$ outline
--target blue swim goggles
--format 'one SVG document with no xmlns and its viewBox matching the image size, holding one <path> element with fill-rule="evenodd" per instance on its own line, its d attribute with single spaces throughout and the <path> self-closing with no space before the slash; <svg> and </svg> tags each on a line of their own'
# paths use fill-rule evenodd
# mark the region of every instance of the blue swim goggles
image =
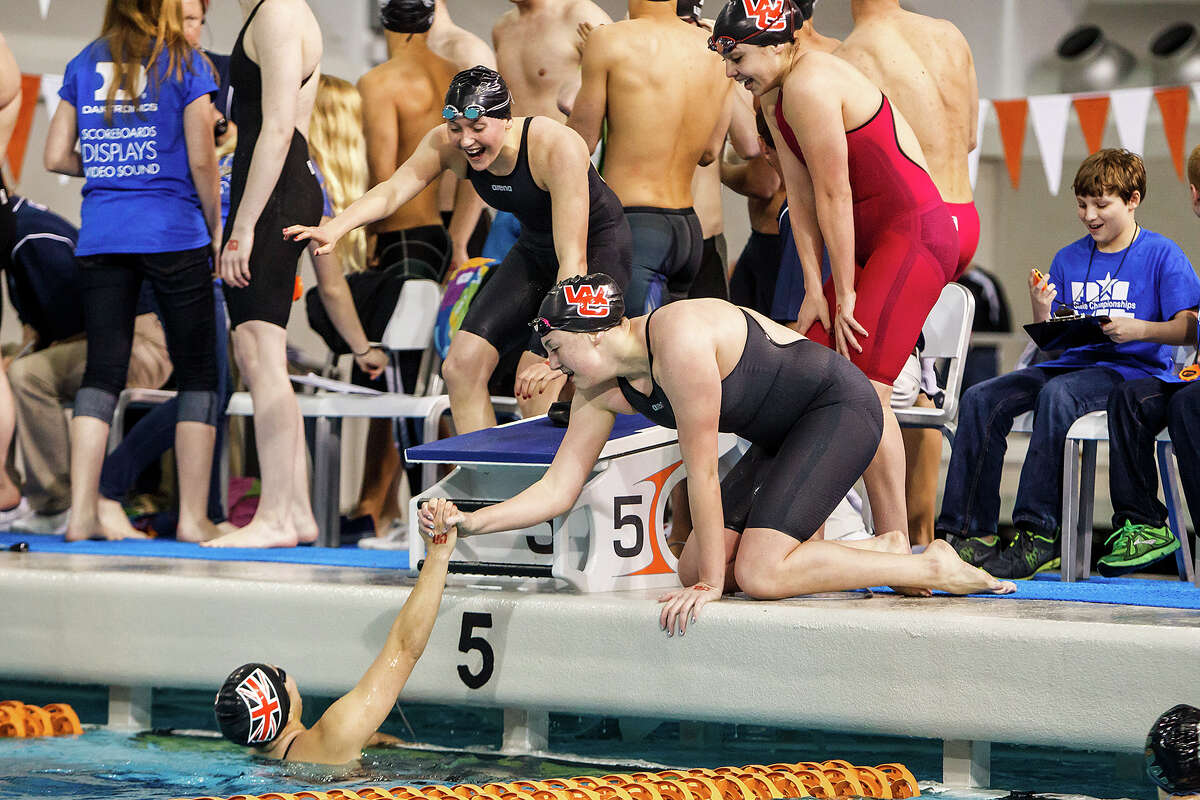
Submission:
<svg viewBox="0 0 1200 800">
<path fill-rule="evenodd" d="M 442 115 L 445 120 L 452 120 L 460 116 L 473 121 L 479 119 L 485 112 L 489 110 L 477 104 L 471 104 L 461 111 L 453 105 L 447 105 L 443 108 Z"/>
<path fill-rule="evenodd" d="M 508 97 L 502 102 L 489 108 L 486 108 L 476 103 L 472 103 L 461 110 L 451 104 L 445 105 L 441 114 L 445 120 L 450 121 L 460 116 L 472 121 L 476 120 L 490 112 L 503 108 L 509 105 L 512 97 Z"/>
</svg>

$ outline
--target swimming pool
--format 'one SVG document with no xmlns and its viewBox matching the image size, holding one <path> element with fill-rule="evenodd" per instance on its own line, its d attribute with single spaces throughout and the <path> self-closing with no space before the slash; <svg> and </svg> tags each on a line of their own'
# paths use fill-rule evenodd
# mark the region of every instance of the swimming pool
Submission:
<svg viewBox="0 0 1200 800">
<path fill-rule="evenodd" d="M 83 736 L 32 740 L 0 739 L 0 799 L 54 797 L 84 800 L 217 796 L 422 782 L 453 783 L 595 774 L 600 767 L 707 766 L 839 758 L 862 764 L 901 761 L 921 780 L 925 796 L 957 800 L 1005 797 L 1010 789 L 1142 800 L 1156 798 L 1134 759 L 1101 753 L 996 745 L 992 753 L 993 783 L 1004 791 L 980 792 L 941 789 L 926 781 L 941 774 L 940 743 L 932 740 L 858 736 L 743 725 L 695 724 L 557 714 L 551 716 L 551 751 L 574 754 L 576 761 L 495 754 L 502 730 L 501 711 L 406 704 L 383 725 L 384 732 L 454 751 L 386 748 L 369 750 L 361 763 L 350 769 L 277 764 L 253 759 L 243 750 L 215 737 L 165 733 L 123 734 L 90 728 Z M 72 702 L 85 724 L 104 719 L 106 696 L 102 687 L 68 687 L 34 683 L 0 683 L 0 695 L 39 704 L 57 701 Z M 165 729 L 212 729 L 211 693 L 162 689 L 154 695 L 154 724 Z M 331 700 L 313 697 L 306 700 L 304 721 L 311 724 Z"/>
</svg>

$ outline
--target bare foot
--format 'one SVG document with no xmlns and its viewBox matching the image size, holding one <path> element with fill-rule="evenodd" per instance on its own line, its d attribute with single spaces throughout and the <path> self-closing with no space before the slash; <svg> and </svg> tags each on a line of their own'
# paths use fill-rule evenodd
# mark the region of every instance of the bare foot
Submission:
<svg viewBox="0 0 1200 800">
<path fill-rule="evenodd" d="M 901 554 L 911 554 L 911 548 L 908 536 L 901 531 L 897 530 L 874 537 L 883 545 L 882 549 L 886 552 Z M 890 586 L 892 590 L 901 595 L 915 597 L 929 597 L 933 594 L 928 588 L 914 587 Z"/>
<path fill-rule="evenodd" d="M 919 557 L 929 559 L 934 565 L 933 588 L 953 594 L 993 593 L 998 594 L 1010 594 L 1015 592 L 1017 586 L 1011 581 L 1004 581 L 997 579 L 986 572 L 963 561 L 949 544 L 942 540 L 934 540 Z"/>
<path fill-rule="evenodd" d="M 289 526 L 277 526 L 256 518 L 246 526 L 212 540 L 202 542 L 202 546 L 211 547 L 253 548 L 293 547 L 298 543 L 297 532 Z"/>
<path fill-rule="evenodd" d="M 216 525 L 217 528 L 220 534 L 226 534 L 235 532 L 241 529 L 240 527 L 227 520 Z"/>
<path fill-rule="evenodd" d="M 314 542 L 318 539 L 319 531 L 315 518 L 310 510 L 306 510 L 302 511 L 294 511 L 291 517 L 292 525 L 296 532 L 298 543 L 310 543 Z"/>
<path fill-rule="evenodd" d="M 83 516 L 72 513 L 68 524 L 65 541 L 80 541 L 92 539 L 108 540 L 112 541 L 126 539 L 148 539 L 147 535 L 133 528 L 126 519 L 124 525 L 110 526 L 105 524 L 99 516 Z"/>
<path fill-rule="evenodd" d="M 106 531 L 117 532 L 121 534 L 118 538 L 145 538 L 144 534 L 133 527 L 119 502 L 100 496 L 97 507 L 99 524 Z M 68 530 L 68 539 L 70 536 L 70 524 Z M 113 536 L 107 536 L 112 540 Z"/>
<path fill-rule="evenodd" d="M 181 519 L 176 528 L 176 537 L 177 541 L 196 543 L 201 543 L 219 538 L 226 532 L 206 518 L 202 518 L 196 521 L 186 523 Z"/>
</svg>

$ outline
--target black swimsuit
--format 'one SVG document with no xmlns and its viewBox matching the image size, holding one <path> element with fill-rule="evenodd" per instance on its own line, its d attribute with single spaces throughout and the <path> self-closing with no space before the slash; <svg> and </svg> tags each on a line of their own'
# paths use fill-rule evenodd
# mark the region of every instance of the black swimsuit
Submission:
<svg viewBox="0 0 1200 800">
<path fill-rule="evenodd" d="M 286 327 L 291 308 L 297 263 L 307 243 L 285 240 L 281 234 L 283 228 L 296 224 L 316 226 L 322 218 L 323 195 L 309 158 L 307 141 L 295 128 L 282 170 L 255 226 L 253 247 L 250 257 L 250 283 L 245 289 L 226 285 L 225 292 L 230 321 L 233 327 L 250 320 L 260 320 Z M 265 0 L 260 0 L 244 23 L 230 58 L 230 82 L 234 90 L 233 121 L 238 125 L 238 142 L 234 155 L 230 189 L 230 204 L 222 244 L 228 241 L 245 188 L 253 153 L 262 125 L 262 82 L 260 69 L 246 54 L 243 41 L 248 26 Z M 301 82 L 301 89 L 312 78 L 311 74 Z"/>
<path fill-rule="evenodd" d="M 521 224 L 521 233 L 503 261 L 488 271 L 460 327 L 487 340 L 502 355 L 522 347 L 541 353 L 540 341 L 527 328 L 546 293 L 556 282 L 559 264 L 554 246 L 551 195 L 536 184 L 529 169 L 528 140 L 531 117 L 525 119 L 515 166 L 510 174 L 500 175 L 468 168 L 467 176 L 481 198 L 494 208 L 512 213 Z M 589 211 L 586 259 L 589 273 L 605 272 L 624 289 L 630 280 L 632 249 L 630 229 L 618 198 L 589 163 L 588 175 Z"/>
<path fill-rule="evenodd" d="M 773 528 L 804 542 L 818 529 L 871 462 L 881 437 L 883 416 L 878 397 L 866 376 L 838 353 L 804 338 L 783 345 L 772 340 L 755 318 L 742 308 L 748 330 L 743 352 L 735 367 L 721 382 L 722 395 L 718 428 L 748 440 L 752 445 L 721 483 L 725 528 L 740 532 L 748 528 Z M 643 396 L 624 378 L 617 379 L 620 390 L 633 409 L 664 427 L 677 427 L 669 398 L 653 378 L 653 359 L 648 332 L 653 313 L 647 318 L 645 336 L 651 371 L 651 394 Z"/>
</svg>

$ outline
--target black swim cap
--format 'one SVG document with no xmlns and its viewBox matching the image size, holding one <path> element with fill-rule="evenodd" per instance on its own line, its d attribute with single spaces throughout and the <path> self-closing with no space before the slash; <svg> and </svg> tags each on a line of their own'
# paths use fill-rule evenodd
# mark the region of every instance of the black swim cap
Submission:
<svg viewBox="0 0 1200 800">
<path fill-rule="evenodd" d="M 404 34 L 425 33 L 431 28 L 435 11 L 435 0 L 380 0 L 380 22 L 387 31 Z"/>
<path fill-rule="evenodd" d="M 1155 722 L 1148 735 L 1145 747 L 1145 762 L 1147 774 L 1154 783 L 1169 793 L 1192 792 L 1200 790 L 1200 709 L 1186 704 L 1180 704 L 1163 713 Z"/>
<path fill-rule="evenodd" d="M 543 337 L 553 330 L 561 330 L 571 332 L 594 332 L 606 330 L 619 324 L 625 310 L 622 289 L 613 278 L 603 273 L 592 273 L 584 276 L 573 276 L 557 283 L 546 295 L 539 308 L 538 315 L 531 324 L 538 336 Z"/>
<path fill-rule="evenodd" d="M 793 40 L 794 31 L 801 27 L 805 21 L 811 17 L 815 0 L 729 0 L 719 13 L 714 23 L 712 35 L 709 40 L 709 48 L 725 56 L 739 43 L 766 46 L 789 43 Z"/>
<path fill-rule="evenodd" d="M 287 723 L 290 710 L 290 698 L 285 688 L 286 677 L 282 670 L 263 663 L 247 663 L 230 674 L 217 694 L 214 708 L 217 721 L 223 735 L 235 743 L 245 746 L 259 746 L 270 743 L 277 737 Z"/>
<path fill-rule="evenodd" d="M 702 17 L 703 0 L 677 0 L 677 14 L 680 18 L 698 22 Z"/>
<path fill-rule="evenodd" d="M 445 107 L 442 115 L 448 119 L 460 116 L 467 116 L 472 119 L 481 116 L 488 116 L 502 119 L 511 119 L 511 96 L 506 83 L 501 75 L 496 71 L 483 66 L 476 66 L 457 73 L 452 80 L 445 96 Z M 469 107 L 479 110 L 473 118 L 468 113 Z M 452 116 L 446 117 L 447 112 Z"/>
</svg>

